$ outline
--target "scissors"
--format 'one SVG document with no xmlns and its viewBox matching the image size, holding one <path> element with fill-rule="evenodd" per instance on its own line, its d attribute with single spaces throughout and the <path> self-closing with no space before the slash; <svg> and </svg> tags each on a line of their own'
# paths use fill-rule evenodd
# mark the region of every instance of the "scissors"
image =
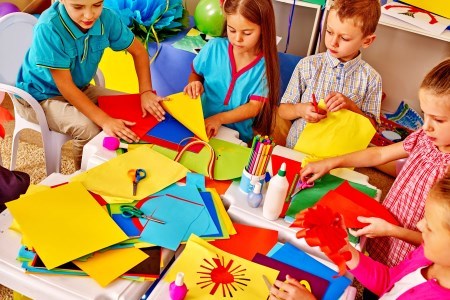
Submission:
<svg viewBox="0 0 450 300">
<path fill-rule="evenodd" d="M 128 172 L 128 176 L 132 179 L 133 185 L 133 196 L 136 196 L 137 188 L 138 183 L 143 179 L 146 177 L 146 171 L 143 169 L 130 169 Z"/>
<path fill-rule="evenodd" d="M 300 180 L 299 180 L 294 191 L 291 196 L 291 198 L 293 197 L 302 190 L 308 188 L 310 188 L 314 186 L 314 182 L 312 183 L 303 182 Z"/>
<path fill-rule="evenodd" d="M 152 212 L 153 213 L 149 216 L 145 215 L 144 212 L 134 206 L 130 205 L 121 205 L 120 208 L 122 215 L 123 216 L 127 218 L 137 217 L 138 218 L 144 218 L 148 220 L 156 222 L 161 224 L 165 224 L 165 222 L 161 220 L 154 217 L 153 216 L 153 215 L 156 210 Z"/>
</svg>

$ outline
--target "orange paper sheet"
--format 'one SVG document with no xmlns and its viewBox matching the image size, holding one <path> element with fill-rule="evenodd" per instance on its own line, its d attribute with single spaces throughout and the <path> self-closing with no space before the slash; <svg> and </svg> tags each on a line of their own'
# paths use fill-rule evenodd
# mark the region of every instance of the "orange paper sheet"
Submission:
<svg viewBox="0 0 450 300">
<path fill-rule="evenodd" d="M 41 192 L 32 194 L 6 204 L 12 215 L 18 223 L 22 231 L 30 240 L 34 248 L 48 269 L 52 269 L 75 259 L 128 239 L 125 233 L 121 230 L 104 210 L 80 183 L 75 182 Z"/>
<path fill-rule="evenodd" d="M 120 249 L 109 250 L 104 252 L 97 252 L 86 261 L 74 261 L 72 262 L 85 272 L 103 287 L 107 286 L 111 282 L 125 273 L 129 270 L 143 261 L 149 256 L 141 250 L 136 248 L 122 248 Z"/>
</svg>

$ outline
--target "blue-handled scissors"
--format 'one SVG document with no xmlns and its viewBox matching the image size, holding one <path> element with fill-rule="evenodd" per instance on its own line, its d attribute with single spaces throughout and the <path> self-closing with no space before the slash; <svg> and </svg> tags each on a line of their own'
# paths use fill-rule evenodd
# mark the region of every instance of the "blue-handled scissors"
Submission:
<svg viewBox="0 0 450 300">
<path fill-rule="evenodd" d="M 137 190 L 137 186 L 140 181 L 146 177 L 146 171 L 143 169 L 130 169 L 128 172 L 128 176 L 132 179 L 133 185 L 133 196 L 136 196 Z"/>
<path fill-rule="evenodd" d="M 156 208 L 150 216 L 145 215 L 144 212 L 134 206 L 130 205 L 121 205 L 120 208 L 122 215 L 123 216 L 127 218 L 137 217 L 138 218 L 144 218 L 148 220 L 156 222 L 161 224 L 165 224 L 165 222 L 161 220 L 154 217 L 153 216 L 153 215 L 156 210 Z"/>
</svg>

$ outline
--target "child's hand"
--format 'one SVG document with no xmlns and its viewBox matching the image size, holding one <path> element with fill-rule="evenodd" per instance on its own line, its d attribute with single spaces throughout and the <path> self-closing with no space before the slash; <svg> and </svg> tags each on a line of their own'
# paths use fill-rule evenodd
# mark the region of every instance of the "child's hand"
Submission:
<svg viewBox="0 0 450 300">
<path fill-rule="evenodd" d="M 139 137 L 130 129 L 126 126 L 132 126 L 136 123 L 120 119 L 110 118 L 102 124 L 102 128 L 104 132 L 110 136 L 113 136 L 124 140 L 128 142 L 129 143 L 137 142 L 139 141 Z"/>
<path fill-rule="evenodd" d="M 351 106 L 355 105 L 354 102 L 342 94 L 337 92 L 331 92 L 324 100 L 325 103 L 327 107 L 327 110 L 333 112 L 343 109 L 347 109 L 351 110 Z"/>
<path fill-rule="evenodd" d="M 295 279 L 287 275 L 285 280 L 288 282 L 284 282 L 276 280 L 270 291 L 270 300 L 281 300 L 279 299 L 288 300 L 303 300 L 316 299 L 312 293 L 310 292 L 302 285 Z"/>
<path fill-rule="evenodd" d="M 158 96 L 152 92 L 149 91 L 142 94 L 141 95 L 141 104 L 142 116 L 143 118 L 147 116 L 147 112 L 154 116 L 158 121 L 161 121 L 165 119 L 164 114 L 165 116 L 165 112 L 163 108 L 160 104 L 159 102 L 161 101 L 168 100 L 166 99 Z"/>
<path fill-rule="evenodd" d="M 313 123 L 319 122 L 321 120 L 327 117 L 327 111 L 320 108 L 317 109 L 317 113 L 315 106 L 311 103 L 307 103 L 304 112 L 303 120 L 304 118 L 306 122 Z"/>
<path fill-rule="evenodd" d="M 320 178 L 334 168 L 330 162 L 329 164 L 329 160 L 320 160 L 322 161 L 312 162 L 308 163 L 305 167 L 301 169 L 300 174 L 300 178 L 302 182 L 306 182 L 309 184 Z"/>
<path fill-rule="evenodd" d="M 368 225 L 361 229 L 354 231 L 352 230 L 351 234 L 358 237 L 364 235 L 370 238 L 388 236 L 393 236 L 392 232 L 394 231 L 396 226 L 382 219 L 374 217 L 364 217 L 360 216 L 356 219 L 363 223 L 367 223 Z"/>
<path fill-rule="evenodd" d="M 206 132 L 209 138 L 214 136 L 217 135 L 219 129 L 222 124 L 221 120 L 219 115 L 217 114 L 218 115 L 214 115 L 205 119 L 205 122 Z"/>
<path fill-rule="evenodd" d="M 204 88 L 202 82 L 197 80 L 195 81 L 193 81 L 187 84 L 183 91 L 184 93 L 189 95 L 190 97 L 194 99 L 200 96 L 204 92 Z"/>
</svg>

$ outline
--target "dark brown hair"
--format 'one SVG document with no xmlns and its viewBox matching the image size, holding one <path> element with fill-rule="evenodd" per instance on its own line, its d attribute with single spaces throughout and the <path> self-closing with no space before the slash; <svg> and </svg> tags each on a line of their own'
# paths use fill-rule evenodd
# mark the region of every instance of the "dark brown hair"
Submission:
<svg viewBox="0 0 450 300">
<path fill-rule="evenodd" d="M 377 0 L 335 0 L 331 8 L 332 9 L 336 10 L 338 16 L 341 22 L 348 19 L 353 19 L 355 25 L 360 27 L 364 37 L 368 36 L 374 33 L 377 27 L 378 23 L 381 13 L 380 2 Z"/>
<path fill-rule="evenodd" d="M 450 95 L 450 58 L 447 58 L 441 62 L 436 66 L 426 75 L 421 84 L 420 88 L 428 90 L 432 92 L 436 95 Z"/>
<path fill-rule="evenodd" d="M 280 95 L 280 75 L 277 49 L 276 44 L 275 18 L 272 4 L 272 0 L 225 0 L 223 9 L 226 15 L 239 14 L 251 22 L 261 27 L 261 34 L 259 46 L 264 56 L 267 81 L 268 95 L 268 101 L 263 107 L 259 114 L 255 119 L 253 126 L 256 131 L 261 134 L 268 135 L 272 132 L 274 125 L 274 119 L 276 108 Z M 227 25 L 225 21 L 223 33 L 225 37 Z"/>
</svg>

